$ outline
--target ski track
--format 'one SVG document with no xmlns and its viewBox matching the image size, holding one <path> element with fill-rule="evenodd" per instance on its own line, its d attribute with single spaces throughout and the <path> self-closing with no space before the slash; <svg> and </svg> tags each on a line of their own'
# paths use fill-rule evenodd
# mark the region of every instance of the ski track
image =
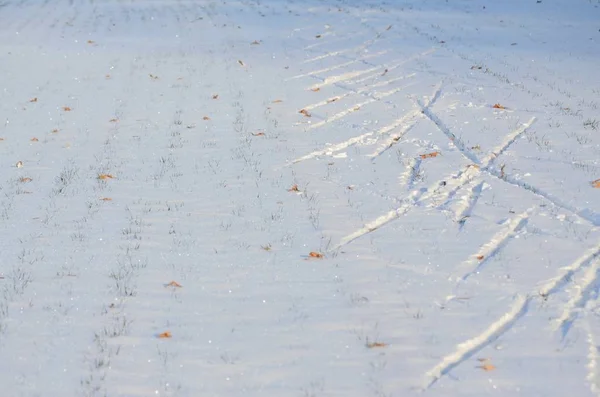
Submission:
<svg viewBox="0 0 600 397">
<path fill-rule="evenodd" d="M 484 182 L 478 182 L 468 190 L 468 194 L 467 194 L 460 198 L 459 202 L 459 206 L 455 212 L 455 220 L 459 225 L 459 229 L 462 229 L 467 220 L 471 215 L 477 203 L 484 188 Z"/>
<path fill-rule="evenodd" d="M 506 222 L 504 229 L 495 234 L 490 240 L 479 249 L 477 253 L 459 266 L 459 269 L 461 269 L 462 275 L 458 276 L 459 281 L 465 281 L 474 274 L 478 274 L 488 261 L 490 260 L 527 224 L 529 218 L 533 212 L 533 208 L 529 209 Z M 462 269 L 468 269 L 463 271 Z"/>
<path fill-rule="evenodd" d="M 600 289 L 600 218 L 588 182 L 599 178 L 595 162 L 598 105 L 584 76 L 574 79 L 551 54 L 556 43 L 543 43 L 539 31 L 525 32 L 527 13 L 505 21 L 511 33 L 488 48 L 478 35 L 505 15 L 491 4 L 484 13 L 465 1 L 433 2 L 274 1 L 106 1 L 101 3 L 69 1 L 0 1 L 0 32 L 5 48 L 0 57 L 5 86 L 0 97 L 0 227 L 0 350 L 6 357 L 0 369 L 6 395 L 226 395 L 271 396 L 296 392 L 306 396 L 410 394 L 410 385 L 436 396 L 458 391 L 477 396 L 489 389 L 479 378 L 459 378 L 448 388 L 438 382 L 508 333 L 513 339 L 507 350 L 509 359 L 528 360 L 518 347 L 540 332 L 559 333 L 565 345 L 575 326 L 585 333 L 564 362 L 550 355 L 548 368 L 560 367 L 579 386 L 600 397 L 599 350 L 595 327 Z M 485 273 L 489 265 L 513 240 L 524 236 L 543 247 L 535 222 L 540 220 L 546 237 L 572 240 L 565 267 L 552 267 L 552 244 L 543 270 L 536 251 L 523 253 L 545 276 L 527 275 L 527 283 L 511 278 L 514 294 Z M 548 152 L 573 153 L 550 168 L 521 166 L 553 160 L 544 153 L 529 153 L 536 133 L 549 126 L 577 132 L 578 147 L 549 133 Z M 445 282 L 452 288 L 468 287 L 478 300 L 437 310 L 435 297 Z M 485 377 L 506 396 L 527 379 L 512 369 Z M 506 207 L 511 214 L 480 247 L 468 242 L 478 223 L 507 218 Z M 447 155 L 425 160 L 403 139 L 409 134 L 419 146 L 449 147 Z M 577 198 L 550 182 L 583 175 L 589 179 Z M 555 27 L 587 38 L 588 20 L 579 28 L 568 19 Z M 500 308 L 486 325 L 479 320 L 495 298 L 511 304 Z M 515 328 L 524 318 L 550 323 L 549 330 Z M 559 381 L 526 385 L 529 391 L 543 395 Z M 483 16 L 467 26 L 452 21 L 456 14 Z M 590 63 L 575 45 L 571 58 Z M 499 102 L 508 106 L 499 112 L 490 105 Z M 540 20 L 549 12 L 540 1 Z M 445 248 L 458 258 L 447 262 Z M 556 395 L 576 392 L 556 387 Z M 439 248 L 424 237 L 439 238 Z M 288 127 L 303 126 L 304 135 Z M 309 110 L 313 118 L 297 115 Z M 512 0 L 505 7 L 522 6 Z"/>
<path fill-rule="evenodd" d="M 496 340 L 513 327 L 518 320 L 527 314 L 531 298 L 523 296 L 517 296 L 509 311 L 504 314 L 487 328 L 479 334 L 456 346 L 456 350 L 446 356 L 436 365 L 426 373 L 424 389 L 429 389 L 441 378 L 446 375 L 453 369 Z"/>
<path fill-rule="evenodd" d="M 588 372 L 586 376 L 586 381 L 588 382 L 591 393 L 596 396 L 600 396 L 600 379 L 599 356 L 599 349 L 594 331 L 590 325 L 589 320 L 586 319 L 584 327 L 586 332 L 586 337 L 588 345 L 588 352 L 587 356 L 588 362 L 586 367 Z"/>
<path fill-rule="evenodd" d="M 564 306 L 563 312 L 555 322 L 555 328 L 560 329 L 564 339 L 573 325 L 577 317 L 579 312 L 585 308 L 588 301 L 598 298 L 598 291 L 600 288 L 600 283 L 598 275 L 600 271 L 600 261 L 596 260 L 586 269 L 579 284 L 572 287 L 575 290 L 570 299 Z"/>
</svg>

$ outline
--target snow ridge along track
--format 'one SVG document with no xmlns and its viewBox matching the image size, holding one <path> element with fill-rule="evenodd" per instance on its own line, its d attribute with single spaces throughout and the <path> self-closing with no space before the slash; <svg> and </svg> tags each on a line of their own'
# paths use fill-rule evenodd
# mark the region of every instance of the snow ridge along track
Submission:
<svg viewBox="0 0 600 397">
<path fill-rule="evenodd" d="M 0 1 L 0 307 L 0 394 L 11 396 L 402 396 L 563 395 L 600 396 L 598 355 L 600 270 L 600 85 L 597 75 L 600 5 L 593 1 L 447 1 L 186 0 L 30 1 Z"/>
</svg>

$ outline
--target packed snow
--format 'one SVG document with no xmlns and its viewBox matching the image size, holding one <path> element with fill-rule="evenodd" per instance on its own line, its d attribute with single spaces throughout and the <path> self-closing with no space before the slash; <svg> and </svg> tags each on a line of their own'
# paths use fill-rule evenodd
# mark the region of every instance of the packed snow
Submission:
<svg viewBox="0 0 600 397">
<path fill-rule="evenodd" d="M 600 396 L 600 0 L 171 0 L 3 0 L 0 5 L 0 391 L 1 397 L 96 396 L 345 396 Z"/>
</svg>

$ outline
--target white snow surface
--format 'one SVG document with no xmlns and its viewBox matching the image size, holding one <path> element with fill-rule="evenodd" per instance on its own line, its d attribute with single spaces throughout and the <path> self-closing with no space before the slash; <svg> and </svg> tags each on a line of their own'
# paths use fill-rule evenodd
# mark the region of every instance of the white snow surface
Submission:
<svg viewBox="0 0 600 397">
<path fill-rule="evenodd" d="M 170 0 L 0 0 L 0 397 L 67 396 L 349 396 L 600 396 L 600 1 L 596 0 Z"/>
</svg>

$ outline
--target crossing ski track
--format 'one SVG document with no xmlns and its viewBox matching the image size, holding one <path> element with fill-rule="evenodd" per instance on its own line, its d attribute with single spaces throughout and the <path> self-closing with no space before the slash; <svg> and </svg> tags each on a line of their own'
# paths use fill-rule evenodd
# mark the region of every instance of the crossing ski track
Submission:
<svg viewBox="0 0 600 397">
<path fill-rule="evenodd" d="M 600 396 L 598 361 L 600 325 L 600 189 L 594 187 L 600 177 L 600 30 L 600 4 L 596 1 L 426 1 L 125 0 L 5 0 L 0 2 L 0 382 L 3 396 L 480 396 L 487 395 Z"/>
</svg>

